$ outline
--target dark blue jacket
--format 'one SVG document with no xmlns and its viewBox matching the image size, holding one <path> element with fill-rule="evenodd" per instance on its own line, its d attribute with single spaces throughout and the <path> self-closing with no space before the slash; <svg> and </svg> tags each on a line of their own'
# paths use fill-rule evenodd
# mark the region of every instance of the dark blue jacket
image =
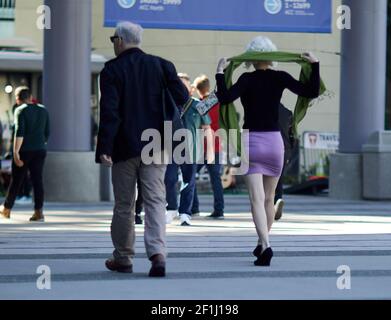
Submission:
<svg viewBox="0 0 391 320">
<path fill-rule="evenodd" d="M 124 161 L 141 155 L 142 148 L 149 142 L 141 142 L 141 136 L 145 129 L 158 129 L 162 134 L 164 125 L 162 95 L 164 83 L 166 83 L 174 99 L 178 106 L 184 105 L 189 97 L 188 91 L 179 78 L 174 65 L 170 62 L 161 58 L 147 54 L 137 48 L 132 48 L 124 52 L 114 59 L 106 63 L 100 77 L 101 100 L 100 105 L 100 122 L 96 155 L 96 162 L 100 164 L 100 155 L 105 154 L 111 156 L 114 163 Z"/>
</svg>

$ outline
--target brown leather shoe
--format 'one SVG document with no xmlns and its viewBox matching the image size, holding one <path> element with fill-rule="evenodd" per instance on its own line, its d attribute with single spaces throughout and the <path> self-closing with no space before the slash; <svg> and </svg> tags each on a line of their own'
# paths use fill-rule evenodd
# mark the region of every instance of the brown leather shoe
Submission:
<svg viewBox="0 0 391 320">
<path fill-rule="evenodd" d="M 149 277 L 165 277 L 165 273 L 166 265 L 165 258 L 163 255 L 159 254 L 156 254 L 158 255 L 154 255 L 150 260 L 152 261 L 152 266 L 149 273 Z"/>
<path fill-rule="evenodd" d="M 44 217 L 42 209 L 38 210 L 35 210 L 33 215 L 30 219 L 31 222 L 44 222 Z"/>
<path fill-rule="evenodd" d="M 106 268 L 110 270 L 111 271 L 116 271 L 122 273 L 131 273 L 133 272 L 133 268 L 132 265 L 124 266 L 126 265 L 121 265 L 113 259 L 107 259 L 105 263 Z"/>
<path fill-rule="evenodd" d="M 4 205 L 1 205 L 0 208 L 0 215 L 4 218 L 6 219 L 10 219 L 11 210 L 4 207 Z"/>
</svg>

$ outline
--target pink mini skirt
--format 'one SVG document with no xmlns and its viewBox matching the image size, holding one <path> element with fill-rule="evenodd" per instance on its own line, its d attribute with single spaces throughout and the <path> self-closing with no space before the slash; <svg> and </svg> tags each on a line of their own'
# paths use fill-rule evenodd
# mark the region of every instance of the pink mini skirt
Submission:
<svg viewBox="0 0 391 320">
<path fill-rule="evenodd" d="M 284 161 L 284 143 L 280 132 L 252 132 L 245 134 L 244 141 L 248 141 L 244 145 L 248 155 L 249 170 L 247 175 L 254 174 L 262 174 L 266 176 L 276 177 L 280 177 L 282 173 Z"/>
</svg>

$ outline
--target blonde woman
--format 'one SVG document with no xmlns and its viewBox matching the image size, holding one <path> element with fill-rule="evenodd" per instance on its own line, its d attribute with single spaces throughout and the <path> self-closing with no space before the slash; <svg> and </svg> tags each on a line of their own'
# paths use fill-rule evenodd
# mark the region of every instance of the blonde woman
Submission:
<svg viewBox="0 0 391 320">
<path fill-rule="evenodd" d="M 284 90 L 288 89 L 299 96 L 310 98 L 315 98 L 319 96 L 320 86 L 319 61 L 310 53 L 306 53 L 301 56 L 312 64 L 311 81 L 306 85 L 296 80 L 286 72 L 274 70 L 274 63 L 269 61 L 254 62 L 248 65 L 254 67 L 255 71 L 244 73 L 231 88 L 227 89 L 224 78 L 224 70 L 228 65 L 227 59 L 223 58 L 219 61 L 216 78 L 217 82 L 217 96 L 221 104 L 228 104 L 240 98 L 244 109 L 244 124 L 243 128 L 249 131 L 248 137 L 249 145 L 249 170 L 245 178 L 250 198 L 252 214 L 259 240 L 258 245 L 253 253 L 258 259 L 253 263 L 258 266 L 270 266 L 273 253 L 269 239 L 269 233 L 275 218 L 274 197 L 277 184 L 282 172 L 284 155 L 284 146 L 278 122 L 279 118 L 279 106 Z M 259 36 L 248 44 L 247 51 L 254 52 L 270 52 L 277 51 L 276 47 L 268 37 Z"/>
</svg>

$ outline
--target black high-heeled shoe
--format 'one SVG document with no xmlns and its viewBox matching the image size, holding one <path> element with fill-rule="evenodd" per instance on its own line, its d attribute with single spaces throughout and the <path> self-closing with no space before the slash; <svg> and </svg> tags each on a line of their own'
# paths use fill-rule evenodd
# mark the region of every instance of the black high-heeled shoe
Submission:
<svg viewBox="0 0 391 320">
<path fill-rule="evenodd" d="M 262 245 L 258 245 L 253 251 L 253 255 L 256 257 L 259 257 L 261 255 L 262 251 Z"/>
<path fill-rule="evenodd" d="M 258 258 L 255 262 L 254 260 L 254 265 L 259 266 L 270 266 L 271 260 L 273 256 L 273 251 L 271 248 L 267 248 Z"/>
</svg>

